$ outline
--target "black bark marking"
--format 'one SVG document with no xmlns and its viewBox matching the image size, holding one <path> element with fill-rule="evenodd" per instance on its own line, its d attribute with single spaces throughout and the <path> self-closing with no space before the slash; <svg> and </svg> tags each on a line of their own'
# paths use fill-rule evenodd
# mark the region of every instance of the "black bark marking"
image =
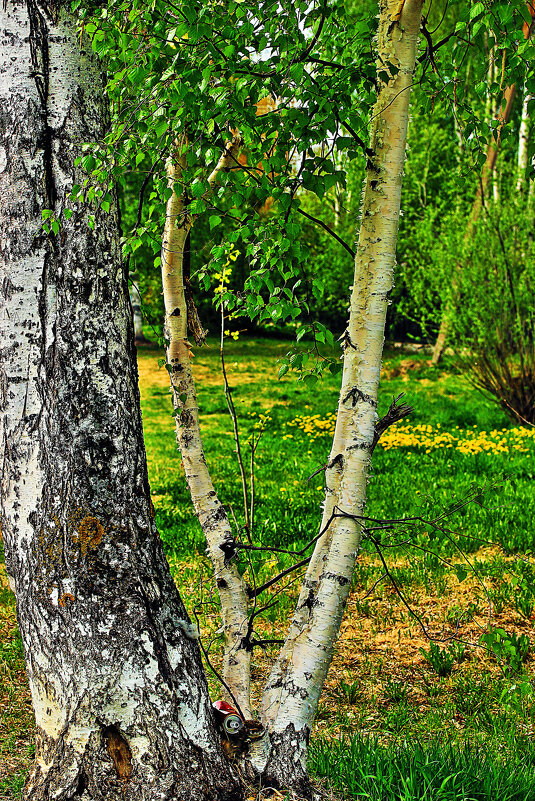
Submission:
<svg viewBox="0 0 535 801">
<path fill-rule="evenodd" d="M 261 778 L 263 786 L 284 790 L 292 789 L 297 796 L 308 801 L 313 798 L 312 785 L 300 758 L 302 751 L 307 749 L 310 732 L 308 726 L 297 732 L 292 722 L 282 733 L 270 733 L 270 751 L 269 758 Z"/>
<path fill-rule="evenodd" d="M 33 70 L 31 74 L 35 81 L 41 104 L 41 112 L 44 124 L 37 138 L 37 147 L 43 149 L 43 157 L 45 180 L 46 201 L 49 209 L 54 209 L 57 196 L 53 167 L 53 157 L 52 134 L 48 121 L 48 114 L 47 105 L 49 90 L 49 73 L 50 69 L 47 25 L 35 0 L 28 0 L 27 6 L 30 24 L 30 35 L 29 39 L 31 59 Z"/>
<path fill-rule="evenodd" d="M 84 792 L 88 787 L 88 779 L 86 774 L 84 770 L 82 769 L 79 776 L 77 786 L 73 797 L 79 797 L 83 796 Z"/>
<path fill-rule="evenodd" d="M 332 469 L 336 466 L 339 473 L 342 473 L 343 469 L 344 461 L 344 457 L 342 453 L 338 453 L 327 465 L 328 469 Z"/>
<path fill-rule="evenodd" d="M 342 587 L 346 586 L 350 581 L 348 578 L 341 575 L 330 572 L 326 572 L 322 575 L 327 579 L 333 581 L 337 583 Z"/>
<path fill-rule="evenodd" d="M 370 396 L 366 393 L 362 392 L 358 387 L 352 387 L 347 394 L 341 403 L 346 403 L 350 398 L 352 403 L 352 407 L 355 407 L 360 400 L 369 404 L 374 408 L 377 408 L 377 401 Z"/>
</svg>

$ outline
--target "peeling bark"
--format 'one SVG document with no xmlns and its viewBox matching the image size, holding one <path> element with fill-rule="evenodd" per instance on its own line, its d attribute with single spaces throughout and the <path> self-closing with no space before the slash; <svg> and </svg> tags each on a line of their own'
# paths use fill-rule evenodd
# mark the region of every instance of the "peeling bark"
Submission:
<svg viewBox="0 0 535 801">
<path fill-rule="evenodd" d="M 372 118 L 369 162 L 367 168 L 349 322 L 345 340 L 344 367 L 333 448 L 327 480 L 324 524 L 335 509 L 356 516 L 363 515 L 377 412 L 377 397 L 388 299 L 393 283 L 403 169 L 405 157 L 409 102 L 423 0 L 383 0 L 380 4 L 379 61 L 382 71 L 389 62 L 398 68 L 397 73 L 381 86 Z M 289 636 L 267 683 L 263 698 L 263 720 L 268 730 L 271 746 L 263 772 L 264 782 L 276 784 L 283 775 L 287 783 L 302 788 L 306 771 L 306 745 L 339 630 L 362 533 L 361 525 L 356 519 L 335 518 L 319 542 L 307 573 L 308 595 L 304 600 L 302 594 Z"/>
<path fill-rule="evenodd" d="M 103 80 L 90 47 L 80 39 L 69 7 L 11 0 L 0 10 L 0 146 L 5 156 L 0 163 L 0 411 L 2 531 L 8 572 L 15 584 L 17 608 L 37 726 L 36 760 L 25 790 L 27 801 L 190 799 L 196 801 L 240 799 L 240 785 L 224 756 L 214 721 L 197 642 L 186 635 L 190 622 L 169 572 L 154 522 L 146 467 L 127 281 L 120 257 L 116 206 L 108 216 L 98 212 L 94 231 L 87 226 L 87 209 L 77 209 L 55 237 L 41 230 L 41 209 L 53 209 L 58 220 L 73 182 L 81 182 L 73 163 L 80 143 L 102 137 L 106 118 Z"/>
</svg>

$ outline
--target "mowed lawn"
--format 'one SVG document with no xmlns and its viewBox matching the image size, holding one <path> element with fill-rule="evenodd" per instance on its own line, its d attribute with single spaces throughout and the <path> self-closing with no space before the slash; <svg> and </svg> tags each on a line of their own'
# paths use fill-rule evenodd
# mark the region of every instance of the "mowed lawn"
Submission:
<svg viewBox="0 0 535 801">
<path fill-rule="evenodd" d="M 535 588 L 531 554 L 533 543 L 535 439 L 530 431 L 513 425 L 495 403 L 479 394 L 451 365 L 432 370 L 425 356 L 390 351 L 385 354 L 379 412 L 384 414 L 393 396 L 403 393 L 415 412 L 388 431 L 375 451 L 367 514 L 376 521 L 418 517 L 411 525 L 369 523 L 375 544 L 380 544 L 394 587 L 371 538 L 365 540 L 313 737 L 311 768 L 317 776 L 326 776 L 340 797 L 379 799 L 535 800 L 535 760 L 532 688 Z M 227 372 L 238 414 L 242 449 L 249 474 L 250 442 L 263 429 L 255 460 L 255 538 L 258 543 L 298 549 L 317 533 L 321 512 L 323 467 L 329 454 L 339 378 L 330 376 L 312 386 L 289 375 L 277 380 L 277 359 L 291 347 L 287 342 L 242 338 L 226 343 Z M 213 596 L 201 533 L 190 502 L 176 445 L 167 371 L 158 367 L 159 351 L 145 348 L 139 352 L 140 385 L 150 479 L 158 523 L 172 567 L 192 615 L 198 617 L 206 643 L 217 630 L 217 601 Z M 11 595 L 2 574 L 0 670 L 0 798 L 17 798 L 31 757 L 32 724 Z M 243 525 L 243 501 L 232 428 L 224 396 L 217 342 L 196 351 L 194 364 L 206 457 L 215 484 L 238 529 Z M 262 634 L 281 636 L 298 591 L 293 576 L 282 592 L 270 588 L 267 598 L 279 601 L 258 624 Z M 262 581 L 292 563 L 291 556 L 268 554 L 242 566 Z M 254 680 L 257 693 L 276 653 L 270 650 L 255 652 Z M 209 657 L 216 666 L 221 655 L 216 638 Z M 215 680 L 208 678 L 214 699 L 220 693 Z M 437 640 L 432 644 L 424 637 L 423 628 Z"/>
</svg>

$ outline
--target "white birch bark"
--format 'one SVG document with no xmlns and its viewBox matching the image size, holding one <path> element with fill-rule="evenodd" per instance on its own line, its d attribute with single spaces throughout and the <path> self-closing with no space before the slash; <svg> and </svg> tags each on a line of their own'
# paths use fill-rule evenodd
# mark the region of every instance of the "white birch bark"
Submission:
<svg viewBox="0 0 535 801">
<path fill-rule="evenodd" d="M 362 220 L 356 259 L 337 423 L 339 472 L 334 479 L 335 499 L 328 491 L 325 510 L 332 504 L 339 510 L 357 516 L 363 514 L 377 412 L 377 397 L 388 299 L 393 283 L 403 169 L 405 157 L 410 90 L 412 84 L 422 7 L 422 0 L 383 0 L 380 4 L 379 64 L 395 64 L 399 71 L 386 84 L 382 84 L 372 118 L 370 146 L 373 152 L 367 171 L 362 210 Z M 263 780 L 276 785 L 293 773 L 294 784 L 306 791 L 306 755 L 308 738 L 342 618 L 361 538 L 362 528 L 358 521 L 347 518 L 336 518 L 318 545 L 320 568 L 317 583 L 307 601 L 310 610 L 306 623 L 283 651 L 267 684 L 263 698 L 263 717 L 269 733 L 270 750 Z"/>
<path fill-rule="evenodd" d="M 224 648 L 223 677 L 233 695 L 228 700 L 237 702 L 246 719 L 252 718 L 250 706 L 250 676 L 251 648 L 248 641 L 248 599 L 245 583 L 236 565 L 234 539 L 228 516 L 215 491 L 207 466 L 202 443 L 195 386 L 192 374 L 187 325 L 187 309 L 184 286 L 183 263 L 184 246 L 193 221 L 184 202 L 184 195 L 175 190 L 181 185 L 187 143 L 177 144 L 177 151 L 168 162 L 169 187 L 174 191 L 167 204 L 161 263 L 165 311 L 165 329 L 168 342 L 167 356 L 176 413 L 176 432 L 186 477 L 196 513 L 206 539 L 221 603 L 222 624 L 225 641 Z M 237 136 L 208 179 L 210 189 L 214 187 L 220 170 L 233 165 L 235 152 L 238 142 Z"/>
<path fill-rule="evenodd" d="M 41 231 L 41 209 L 53 209 L 58 218 L 77 174 L 73 161 L 82 142 L 103 137 L 106 117 L 104 83 L 89 44 L 79 36 L 69 5 L 10 0 L 0 8 L 0 368 L 1 516 L 7 566 L 15 586 L 17 609 L 37 727 L 36 760 L 25 791 L 26 801 L 141 801 L 186 798 L 198 801 L 240 798 L 240 787 L 222 753 L 196 641 L 191 638 L 191 626 L 168 569 L 154 523 L 146 467 L 126 276 L 121 264 L 116 205 L 108 216 L 98 211 L 94 231 L 87 226 L 87 210 L 78 208 L 54 238 Z"/>
</svg>

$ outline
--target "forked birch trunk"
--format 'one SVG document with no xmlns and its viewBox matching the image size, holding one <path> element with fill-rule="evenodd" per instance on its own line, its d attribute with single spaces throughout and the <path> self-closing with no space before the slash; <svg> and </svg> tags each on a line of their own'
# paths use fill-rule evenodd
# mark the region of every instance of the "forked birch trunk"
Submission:
<svg viewBox="0 0 535 801">
<path fill-rule="evenodd" d="M 398 68 L 397 73 L 381 86 L 372 117 L 370 147 L 373 152 L 368 165 L 362 208 L 362 216 L 344 355 L 344 368 L 334 444 L 327 476 L 327 489 L 324 522 L 334 510 L 356 516 L 363 515 L 377 412 L 377 399 L 388 298 L 393 285 L 402 180 L 405 157 L 410 91 L 412 84 L 422 7 L 422 0 L 381 0 L 377 62 L 383 71 L 388 63 Z M 264 782 L 281 787 L 286 781 L 304 793 L 308 792 L 306 769 L 307 745 L 319 698 L 331 660 L 349 590 L 362 533 L 360 521 L 346 517 L 336 517 L 319 541 L 308 571 L 304 615 L 301 597 L 290 636 L 270 676 L 263 696 L 263 721 L 268 729 L 269 748 L 263 770 Z"/>
<path fill-rule="evenodd" d="M 165 801 L 228 801 L 241 796 L 238 782 L 222 752 L 194 632 L 170 574 L 154 522 L 146 468 L 127 281 L 121 262 L 115 203 L 109 215 L 97 212 L 94 231 L 87 224 L 88 209 L 76 209 L 56 237 L 41 230 L 41 210 L 51 208 L 59 219 L 72 184 L 83 179 L 73 165 L 80 143 L 103 137 L 106 117 L 104 82 L 89 43 L 79 37 L 70 6 L 8 0 L 0 11 L 0 378 L 1 521 L 7 569 L 13 583 L 37 728 L 36 758 L 24 794 L 26 801 Z"/>
<path fill-rule="evenodd" d="M 176 151 L 168 162 L 169 187 L 174 191 L 167 204 L 161 263 L 165 310 L 165 332 L 168 343 L 167 354 L 175 410 L 177 439 L 192 500 L 207 543 L 220 599 L 224 641 L 223 677 L 231 692 L 229 700 L 237 703 L 245 718 L 252 718 L 250 706 L 250 677 L 251 649 L 248 643 L 248 599 L 245 583 L 239 572 L 235 558 L 234 538 L 227 513 L 214 488 L 207 466 L 202 443 L 195 385 L 192 374 L 183 268 L 184 246 L 193 222 L 184 200 L 184 194 L 179 188 L 185 163 L 187 143 L 177 143 Z M 209 179 L 210 187 L 216 184 L 218 170 L 225 168 L 234 151 L 232 143 Z"/>
</svg>

